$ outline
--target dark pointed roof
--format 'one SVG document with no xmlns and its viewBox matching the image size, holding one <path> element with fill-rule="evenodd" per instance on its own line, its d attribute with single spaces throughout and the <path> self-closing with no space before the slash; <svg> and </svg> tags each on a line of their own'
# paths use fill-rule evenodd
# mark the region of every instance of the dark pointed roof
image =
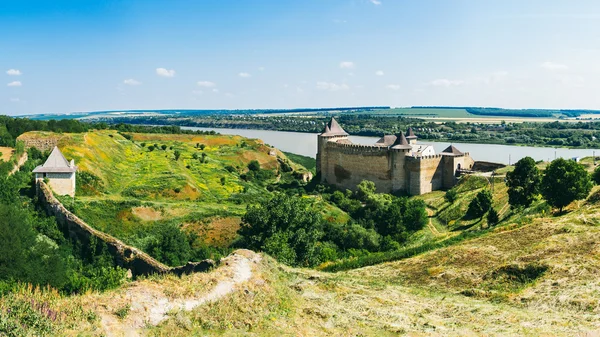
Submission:
<svg viewBox="0 0 600 337">
<path fill-rule="evenodd" d="M 402 132 L 400 131 L 399 135 L 396 136 L 396 140 L 393 145 L 392 148 L 395 149 L 412 149 L 412 148 L 411 144 L 410 146 L 406 138 Z"/>
<path fill-rule="evenodd" d="M 446 148 L 446 149 L 442 151 L 442 154 L 462 155 L 464 154 L 456 148 L 452 145 L 451 145 Z"/>
<path fill-rule="evenodd" d="M 379 139 L 376 143 L 378 145 L 392 146 L 395 142 L 397 138 L 395 135 L 384 135 L 383 137 Z"/>
<path fill-rule="evenodd" d="M 349 134 L 343 130 L 336 120 L 332 117 L 328 124 L 326 126 L 325 131 L 320 135 L 323 136 L 345 136 Z"/>
<path fill-rule="evenodd" d="M 406 138 L 409 139 L 416 139 L 417 137 L 414 133 L 412 127 L 409 127 L 408 129 Z"/>
<path fill-rule="evenodd" d="M 44 164 L 35 168 L 33 171 L 35 173 L 67 173 L 74 172 L 78 169 L 74 164 L 69 162 L 63 155 L 57 147 L 55 147 Z"/>
</svg>

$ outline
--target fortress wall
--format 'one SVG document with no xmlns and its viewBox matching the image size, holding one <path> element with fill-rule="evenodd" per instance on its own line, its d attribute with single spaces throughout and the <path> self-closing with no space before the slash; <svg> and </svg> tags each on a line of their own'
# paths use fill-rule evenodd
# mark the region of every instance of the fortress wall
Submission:
<svg viewBox="0 0 600 337">
<path fill-rule="evenodd" d="M 81 242 L 85 247 L 94 244 L 105 244 L 109 253 L 114 257 L 117 264 L 122 267 L 131 270 L 133 276 L 153 274 L 173 273 L 179 275 L 195 272 L 207 271 L 214 266 L 213 260 L 207 260 L 195 263 L 189 263 L 183 266 L 171 268 L 161 263 L 150 256 L 134 247 L 129 246 L 117 239 L 105 233 L 94 229 L 68 210 L 56 199 L 48 186 L 42 181 L 37 181 L 38 199 L 48 214 L 55 217 L 57 221 L 64 229 L 68 234 L 71 239 Z"/>
<path fill-rule="evenodd" d="M 448 189 L 452 188 L 456 183 L 456 172 L 459 168 L 464 169 L 471 169 L 474 164 L 474 160 L 470 156 L 468 152 L 464 154 L 459 156 L 444 156 L 443 166 L 444 166 L 443 188 Z"/>
<path fill-rule="evenodd" d="M 406 152 L 393 150 L 392 152 L 392 188 L 391 192 L 398 191 L 404 191 L 408 190 L 408 186 L 410 181 L 410 172 L 406 168 Z"/>
<path fill-rule="evenodd" d="M 56 146 L 58 145 L 58 137 L 39 138 L 35 138 L 19 137 L 16 140 L 24 142 L 26 148 L 34 147 L 41 151 L 41 152 L 50 151 Z"/>
<path fill-rule="evenodd" d="M 412 157 L 407 157 L 406 163 L 407 169 L 410 173 L 409 195 L 417 195 L 431 192 L 432 191 L 441 189 L 443 184 L 443 165 L 441 165 L 443 159 L 443 155 L 433 155 L 435 156 Z"/>
<path fill-rule="evenodd" d="M 388 193 L 392 190 L 391 163 L 391 153 L 386 148 L 382 148 L 352 144 L 346 144 L 328 143 L 325 149 L 328 164 L 324 172 L 322 172 L 322 179 L 341 188 L 355 190 L 357 185 L 363 180 L 369 180 L 375 182 L 378 192 L 384 192 Z"/>
</svg>

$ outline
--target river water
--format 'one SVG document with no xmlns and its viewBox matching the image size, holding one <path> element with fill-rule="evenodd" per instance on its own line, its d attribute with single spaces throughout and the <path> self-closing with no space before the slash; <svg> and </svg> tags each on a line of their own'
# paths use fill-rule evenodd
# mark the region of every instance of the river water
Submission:
<svg viewBox="0 0 600 337">
<path fill-rule="evenodd" d="M 502 145 L 488 144 L 462 143 L 432 142 L 419 141 L 419 143 L 432 145 L 438 154 L 451 144 L 463 152 L 469 152 L 472 158 L 477 161 L 486 161 L 507 164 L 512 164 L 524 157 L 529 156 L 536 160 L 550 160 L 561 157 L 566 159 L 596 155 L 600 155 L 600 149 L 577 149 Z M 182 127 L 182 129 L 212 131 L 228 135 L 238 135 L 249 138 L 257 138 L 272 146 L 284 151 L 312 157 L 316 157 L 317 147 L 317 134 L 307 133 L 259 130 L 214 128 Z M 350 136 L 351 141 L 358 144 L 374 144 L 380 137 Z"/>
</svg>

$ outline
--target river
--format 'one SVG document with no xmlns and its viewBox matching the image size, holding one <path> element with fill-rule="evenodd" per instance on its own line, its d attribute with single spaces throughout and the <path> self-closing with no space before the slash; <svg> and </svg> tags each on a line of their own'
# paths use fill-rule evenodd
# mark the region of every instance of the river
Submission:
<svg viewBox="0 0 600 337">
<path fill-rule="evenodd" d="M 469 152 L 472 158 L 477 161 L 486 161 L 507 164 L 512 164 L 524 157 L 529 156 L 536 160 L 550 160 L 561 157 L 566 159 L 590 156 L 596 154 L 600 155 L 600 149 L 576 149 L 541 147 L 518 146 L 487 144 L 465 143 L 431 142 L 419 141 L 419 143 L 432 145 L 438 154 L 451 144 L 463 152 Z M 233 135 L 238 135 L 249 138 L 257 138 L 272 146 L 284 151 L 312 157 L 316 157 L 317 147 L 317 134 L 307 133 L 261 130 L 213 128 L 183 127 L 181 129 L 193 130 L 214 131 L 222 134 Z M 350 136 L 351 141 L 358 144 L 374 144 L 380 137 Z"/>
</svg>

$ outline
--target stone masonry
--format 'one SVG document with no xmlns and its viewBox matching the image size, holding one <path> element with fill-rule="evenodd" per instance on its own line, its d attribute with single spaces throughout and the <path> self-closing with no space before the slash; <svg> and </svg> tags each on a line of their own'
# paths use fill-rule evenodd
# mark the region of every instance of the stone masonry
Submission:
<svg viewBox="0 0 600 337">
<path fill-rule="evenodd" d="M 354 190 L 362 180 L 369 180 L 375 183 L 378 192 L 388 193 L 403 191 L 411 195 L 418 195 L 441 189 L 448 189 L 456 185 L 458 169 L 471 169 L 475 163 L 468 153 L 463 153 L 451 146 L 439 154 L 435 154 L 430 145 L 417 144 L 417 138 L 411 129 L 407 132 L 408 138 L 401 133 L 395 136 L 385 136 L 374 145 L 361 145 L 352 143 L 348 138 L 348 134 L 342 129 L 334 118 L 325 127 L 325 131 L 318 136 L 317 172 L 321 177 L 321 182 L 331 184 L 340 188 Z"/>
</svg>

